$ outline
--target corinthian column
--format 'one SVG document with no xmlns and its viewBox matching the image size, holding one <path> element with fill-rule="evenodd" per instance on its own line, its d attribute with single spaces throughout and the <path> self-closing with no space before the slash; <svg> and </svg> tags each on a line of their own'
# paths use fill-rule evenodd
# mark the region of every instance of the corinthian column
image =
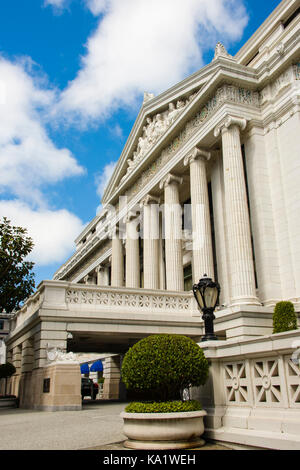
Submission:
<svg viewBox="0 0 300 470">
<path fill-rule="evenodd" d="M 159 234 L 159 199 L 148 194 L 141 203 L 143 210 L 143 258 L 144 280 L 144 288 L 153 289 L 159 289 L 160 285 L 159 270 Z"/>
<path fill-rule="evenodd" d="M 231 116 L 228 116 L 224 122 L 214 130 L 215 138 L 222 134 L 223 161 L 226 217 L 229 265 L 229 277 L 231 296 L 231 304 L 259 304 L 256 294 L 253 258 L 251 242 L 250 222 L 245 181 L 240 138 L 240 129 L 244 130 L 246 126 L 246 120 Z"/>
<path fill-rule="evenodd" d="M 115 287 L 122 287 L 124 284 L 124 263 L 123 252 L 122 239 L 119 238 L 119 234 L 117 232 L 112 240 L 112 249 L 111 272 L 111 285 Z"/>
<path fill-rule="evenodd" d="M 166 278 L 167 290 L 178 291 L 184 291 L 182 244 L 182 209 L 179 200 L 179 186 L 182 182 L 183 178 L 168 174 L 160 183 L 160 189 L 164 188 L 164 195 L 165 209 L 164 213 L 165 221 L 165 249 L 166 271 Z"/>
<path fill-rule="evenodd" d="M 133 288 L 140 288 L 140 270 L 139 247 L 139 234 L 137 230 L 137 222 L 138 224 L 137 216 L 133 212 L 129 212 L 129 214 L 125 217 L 124 221 L 126 224 L 126 243 L 125 247 L 126 251 L 126 287 Z"/>
<path fill-rule="evenodd" d="M 185 166 L 189 165 L 190 169 L 190 187 L 192 216 L 193 236 L 193 281 L 198 282 L 206 273 L 209 277 L 214 278 L 214 273 L 210 216 L 209 202 L 206 169 L 206 163 L 210 157 L 210 153 L 196 147 L 196 148 L 185 157 L 184 162 Z"/>
</svg>

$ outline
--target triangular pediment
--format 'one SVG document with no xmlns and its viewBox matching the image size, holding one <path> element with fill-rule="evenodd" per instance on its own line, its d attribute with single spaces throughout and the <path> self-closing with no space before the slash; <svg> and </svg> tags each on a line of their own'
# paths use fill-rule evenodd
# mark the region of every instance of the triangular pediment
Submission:
<svg viewBox="0 0 300 470">
<path fill-rule="evenodd" d="M 208 114 L 214 103 L 209 102 L 219 84 L 237 82 L 238 86 L 249 83 L 251 88 L 256 87 L 257 80 L 255 71 L 237 63 L 233 57 L 229 55 L 219 42 L 216 48 L 215 57 L 211 63 L 191 76 L 155 98 L 148 93 L 139 113 L 109 182 L 104 193 L 102 201 L 103 206 L 109 203 L 114 204 L 118 196 L 123 194 L 136 178 L 139 173 L 159 157 L 160 152 L 169 146 L 176 147 L 176 138 L 187 123 L 197 116 L 202 106 L 203 113 Z"/>
<path fill-rule="evenodd" d="M 210 64 L 170 89 L 160 95 L 155 97 L 149 93 L 145 93 L 142 106 L 116 166 L 113 174 L 107 186 L 101 203 L 105 205 L 111 198 L 117 189 L 130 175 L 135 168 L 148 159 L 149 155 L 156 146 L 156 144 L 167 136 L 169 129 L 178 124 L 182 116 L 191 103 L 195 100 L 200 90 L 211 77 L 214 72 L 214 65 Z"/>
</svg>

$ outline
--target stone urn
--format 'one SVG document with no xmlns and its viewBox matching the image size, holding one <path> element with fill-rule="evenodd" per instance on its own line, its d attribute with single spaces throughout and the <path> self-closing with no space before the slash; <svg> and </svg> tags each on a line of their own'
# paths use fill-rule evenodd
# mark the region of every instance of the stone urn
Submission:
<svg viewBox="0 0 300 470">
<path fill-rule="evenodd" d="M 123 445 L 128 448 L 148 450 L 183 449 L 203 446 L 205 442 L 201 437 L 204 431 L 203 417 L 207 414 L 203 409 L 199 411 L 180 412 L 158 413 L 132 413 L 122 412 L 120 416 L 123 418 L 124 423 L 123 428 L 123 432 L 128 438 Z"/>
</svg>

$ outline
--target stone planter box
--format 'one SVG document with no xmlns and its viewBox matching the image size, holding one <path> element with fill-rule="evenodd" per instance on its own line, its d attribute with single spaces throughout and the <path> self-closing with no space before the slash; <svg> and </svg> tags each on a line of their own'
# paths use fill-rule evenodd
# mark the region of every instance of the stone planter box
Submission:
<svg viewBox="0 0 300 470">
<path fill-rule="evenodd" d="M 0 401 L 0 409 L 3 408 L 16 408 L 17 406 L 17 399 L 15 398 L 1 398 Z"/>
<path fill-rule="evenodd" d="M 127 448 L 148 450 L 171 449 L 182 449 L 202 446 L 206 443 L 201 437 L 204 431 L 203 417 L 207 414 L 205 410 L 200 411 L 161 413 L 130 413 L 122 412 L 120 416 L 124 419 L 123 431 L 128 439 L 124 444 Z"/>
</svg>

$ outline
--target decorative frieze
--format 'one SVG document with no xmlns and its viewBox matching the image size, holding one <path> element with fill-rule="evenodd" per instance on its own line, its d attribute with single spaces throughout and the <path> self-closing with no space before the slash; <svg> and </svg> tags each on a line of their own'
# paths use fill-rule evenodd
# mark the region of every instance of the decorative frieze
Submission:
<svg viewBox="0 0 300 470">
<path fill-rule="evenodd" d="M 129 293 L 115 292 L 111 290 L 96 290 L 68 289 L 66 291 L 66 300 L 67 304 L 85 304 L 103 306 L 108 308 L 113 307 L 122 309 L 126 308 L 130 309 L 135 308 L 146 310 L 152 313 L 157 311 L 158 312 L 172 313 L 175 312 L 186 312 L 188 315 L 194 308 L 193 304 L 194 298 L 190 295 L 183 296 L 182 294 L 177 296 L 167 294 L 165 295 L 157 295 L 157 293 L 148 293 L 144 294 L 136 293 Z"/>
<path fill-rule="evenodd" d="M 288 68 L 273 81 L 261 90 L 260 95 L 260 103 L 261 105 L 270 100 L 274 99 L 283 89 L 287 87 L 295 80 L 300 80 L 300 63 L 298 63 L 293 66 L 288 67 Z"/>
<path fill-rule="evenodd" d="M 259 97 L 259 93 L 254 91 L 232 85 L 226 84 L 216 90 L 216 94 L 204 105 L 200 109 L 193 119 L 189 121 L 175 139 L 163 150 L 158 158 L 143 172 L 138 180 L 127 190 L 126 195 L 129 200 L 142 189 L 151 179 L 170 159 L 178 150 L 201 126 L 206 119 L 221 106 L 224 102 L 228 101 L 241 104 L 245 104 L 257 107 L 260 107 Z"/>
</svg>

